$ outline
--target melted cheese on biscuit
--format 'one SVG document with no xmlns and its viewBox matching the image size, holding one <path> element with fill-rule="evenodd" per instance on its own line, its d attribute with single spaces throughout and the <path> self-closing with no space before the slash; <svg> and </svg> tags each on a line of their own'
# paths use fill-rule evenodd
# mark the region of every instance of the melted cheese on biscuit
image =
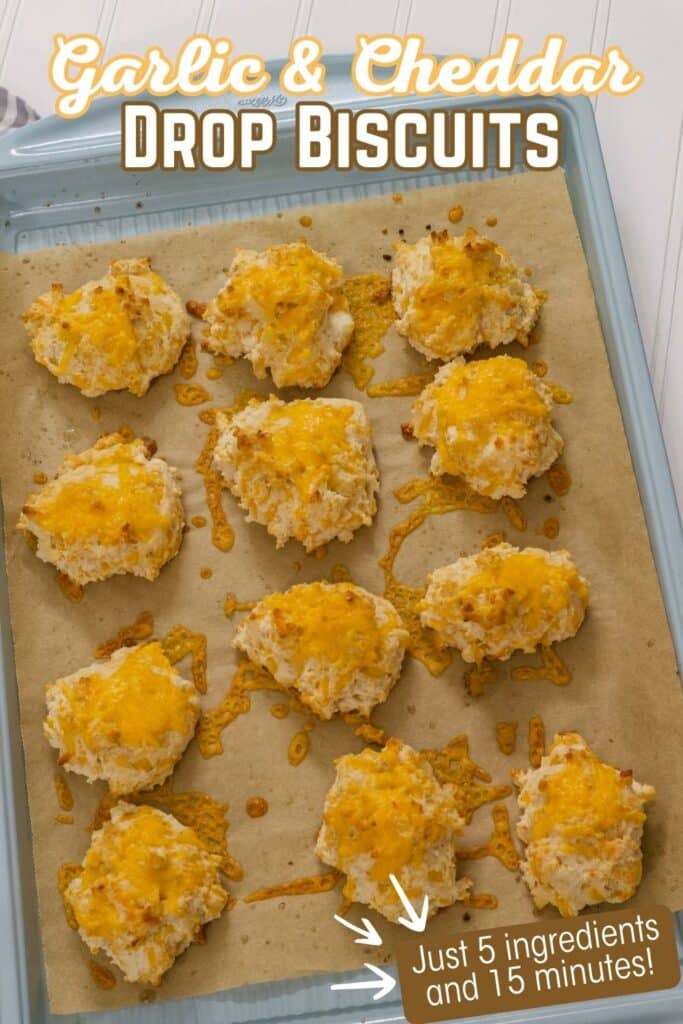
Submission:
<svg viewBox="0 0 683 1024">
<path fill-rule="evenodd" d="M 562 449 L 563 441 L 552 425 L 553 400 L 549 389 L 528 367 L 523 360 L 505 355 L 468 363 L 459 358 L 443 367 L 413 405 L 411 423 L 419 443 L 437 448 L 430 467 L 432 475 L 450 474 L 461 477 L 477 492 L 496 499 L 505 496 L 523 497 L 529 479 L 542 473 L 552 464 Z"/>
<path fill-rule="evenodd" d="M 67 371 L 81 339 L 85 336 L 110 366 L 120 367 L 135 357 L 138 343 L 130 317 L 115 287 L 109 288 L 101 287 L 90 294 L 88 304 L 83 308 L 83 290 L 79 289 L 66 296 L 58 303 L 55 314 L 58 325 L 58 337 L 65 345 L 57 370 L 58 375 Z"/>
<path fill-rule="evenodd" d="M 82 676 L 69 687 L 69 707 L 56 716 L 64 752 L 75 753 L 78 739 L 93 749 L 107 741 L 119 746 L 132 748 L 149 747 L 157 748 L 163 745 L 169 733 L 184 733 L 195 716 L 188 694 L 174 683 L 171 665 L 158 641 L 134 649 L 113 673 Z"/>
<path fill-rule="evenodd" d="M 358 668 L 370 673 L 382 673 L 382 649 L 387 637 L 396 624 L 389 622 L 380 627 L 373 601 L 351 584 L 341 583 L 332 588 L 313 583 L 302 587 L 296 587 L 284 594 L 272 594 L 264 599 L 263 605 L 274 612 L 275 626 L 284 640 L 293 633 L 296 640 L 295 663 L 301 670 L 311 657 L 339 668 L 344 675 L 349 675 Z"/>
<path fill-rule="evenodd" d="M 297 538 L 309 552 L 336 538 L 348 543 L 356 529 L 369 524 L 376 511 L 375 493 L 378 488 L 378 474 L 372 449 L 372 430 L 362 405 L 349 400 L 321 398 L 286 402 L 272 396 L 266 401 L 251 400 L 242 411 L 229 415 L 218 415 L 219 435 L 214 451 L 214 463 L 226 484 L 239 499 L 251 519 L 266 526 L 280 547 L 291 538 Z"/>
<path fill-rule="evenodd" d="M 466 429 L 458 432 L 457 447 L 466 455 L 483 447 L 490 439 L 492 433 L 513 435 L 521 431 L 529 420 L 550 420 L 550 411 L 535 386 L 535 378 L 523 360 L 509 357 L 498 357 L 463 365 L 454 370 L 443 385 L 436 390 L 437 418 L 439 429 L 438 449 L 446 472 L 458 475 L 460 471 L 460 460 L 452 458 L 447 433 L 450 428 L 465 425 Z"/>
<path fill-rule="evenodd" d="M 459 331 L 475 325 L 484 302 L 494 302 L 504 308 L 514 305 L 515 299 L 502 289 L 518 274 L 513 264 L 500 258 L 506 254 L 499 246 L 470 232 L 472 241 L 460 248 L 445 234 L 437 236 L 431 247 L 433 270 L 431 277 L 417 288 L 413 297 L 415 325 L 420 334 L 427 336 L 445 331 L 449 322 L 457 321 Z M 499 285 L 501 289 L 493 289 L 492 285 Z"/>
<path fill-rule="evenodd" d="M 580 575 L 567 550 L 549 552 L 536 548 L 518 549 L 506 543 L 501 543 L 436 570 L 430 575 L 427 590 L 420 604 L 421 624 L 436 631 L 442 644 L 458 647 L 465 661 L 481 663 L 485 657 L 507 660 L 514 651 L 532 652 L 540 644 L 546 647 L 575 635 L 583 621 L 589 597 L 589 583 Z"/>
<path fill-rule="evenodd" d="M 341 290 L 342 272 L 339 266 L 303 243 L 288 245 L 273 246 L 265 251 L 265 262 L 247 262 L 231 273 L 228 285 L 217 297 L 217 305 L 220 312 L 229 322 L 249 318 L 254 305 L 259 307 L 264 321 L 260 328 L 261 340 L 275 351 L 286 349 L 292 379 L 282 383 L 296 383 L 297 370 L 309 363 L 314 356 L 316 337 L 328 313 L 337 309 L 347 309 L 347 303 Z"/>
<path fill-rule="evenodd" d="M 346 456 L 350 449 L 346 429 L 353 414 L 353 407 L 348 405 L 341 406 L 303 400 L 272 406 L 266 421 L 267 433 L 263 433 L 250 450 L 251 475 L 256 476 L 264 467 L 294 482 L 303 499 L 313 492 L 339 456 Z"/>
<path fill-rule="evenodd" d="M 539 909 L 551 903 L 565 916 L 574 916 L 585 906 L 603 902 L 620 903 L 634 896 L 642 875 L 641 841 L 646 817 L 643 806 L 656 796 L 654 787 L 636 782 L 631 771 L 622 771 L 600 760 L 578 733 L 561 733 L 555 735 L 549 751 L 534 770 L 512 772 L 519 789 L 518 802 L 522 813 L 517 825 L 518 835 L 526 845 L 525 858 L 522 862 L 522 874 Z"/>
<path fill-rule="evenodd" d="M 269 595 L 261 603 L 263 610 L 272 611 L 276 629 L 281 641 L 293 640 L 292 657 L 294 664 L 301 672 L 310 660 L 320 663 L 320 683 L 326 700 L 333 680 L 335 693 L 343 690 L 351 676 L 359 670 L 370 675 L 383 676 L 386 671 L 385 647 L 390 634 L 400 626 L 397 620 L 387 619 L 383 624 L 378 621 L 375 605 L 371 597 L 352 584 L 346 583 L 325 586 L 316 582 L 293 588 L 286 592 Z"/>
<path fill-rule="evenodd" d="M 368 749 L 357 755 L 348 755 L 344 760 L 346 779 L 344 785 L 325 805 L 324 821 L 335 837 L 339 866 L 343 871 L 351 867 L 356 858 L 367 855 L 371 858 L 370 876 L 377 881 L 385 881 L 391 873 L 398 875 L 406 866 L 420 867 L 426 848 L 453 832 L 454 816 L 458 816 L 452 794 L 438 785 L 419 754 L 395 740 L 390 740 L 381 752 Z M 436 799 L 432 812 L 427 816 L 424 809 L 424 802 Z"/>
<path fill-rule="evenodd" d="M 17 526 L 31 539 L 36 538 L 36 553 L 39 558 L 56 566 L 69 580 L 81 585 L 122 573 L 131 573 L 149 580 L 155 579 L 163 565 L 176 555 L 182 541 L 184 516 L 176 470 L 154 454 L 149 443 L 116 432 L 101 437 L 93 447 L 78 454 L 67 455 L 53 480 L 27 499 Z"/>
<path fill-rule="evenodd" d="M 320 388 L 326 386 L 339 365 L 344 351 L 350 343 L 354 327 L 347 296 L 344 292 L 341 267 L 335 260 L 310 248 L 306 243 L 300 242 L 269 247 L 261 252 L 239 248 L 229 268 L 225 285 L 204 311 L 203 318 L 208 323 L 207 344 L 211 352 L 236 358 L 243 356 L 250 361 L 257 377 L 263 379 L 269 375 L 277 387 Z"/>
<path fill-rule="evenodd" d="M 597 838 L 615 828 L 624 820 L 640 823 L 645 821 L 645 813 L 638 807 L 633 805 L 630 774 L 623 775 L 613 767 L 600 761 L 589 747 L 572 750 L 562 768 L 558 771 L 548 774 L 543 789 L 543 804 L 534 815 L 530 838 L 535 841 L 554 835 L 561 837 L 566 850 L 579 852 L 583 846 L 582 840 Z"/>
<path fill-rule="evenodd" d="M 58 535 L 67 543 L 90 538 L 103 545 L 113 545 L 121 541 L 147 541 L 155 531 L 166 528 L 170 518 L 159 510 L 167 487 L 160 473 L 136 457 L 136 444 L 119 444 L 109 454 L 98 457 L 95 474 L 89 473 L 66 481 L 57 479 L 44 488 L 35 504 L 26 513 L 35 524 L 52 534 Z"/>
<path fill-rule="evenodd" d="M 395 307 L 398 314 L 397 329 L 412 345 L 429 358 L 447 360 L 474 350 L 482 343 L 494 348 L 517 340 L 525 346 L 545 297 L 543 293 L 534 290 L 503 248 L 470 228 L 461 237 L 449 237 L 448 231 L 434 232 L 412 244 L 399 242 L 392 277 L 392 289 Z"/>
<path fill-rule="evenodd" d="M 73 384 L 87 396 L 94 397 L 108 391 L 126 389 L 138 396 L 144 395 L 154 377 L 167 372 L 175 365 L 189 334 L 189 320 L 181 299 L 160 276 L 151 270 L 150 260 L 146 258 L 112 260 L 109 270 L 102 278 L 87 282 L 67 295 L 61 284 L 55 283 L 48 292 L 38 298 L 23 316 L 29 334 L 35 358 L 61 381 Z"/>
<path fill-rule="evenodd" d="M 346 426 L 352 414 L 352 408 L 326 405 L 319 405 L 304 400 L 289 403 L 283 408 L 272 408 L 267 425 L 274 431 L 272 439 L 272 451 L 279 465 L 295 469 L 300 463 L 318 465 L 328 463 L 339 450 L 347 447 Z"/>
<path fill-rule="evenodd" d="M 93 842 L 85 857 L 78 881 L 79 890 L 87 892 L 87 898 L 71 900 L 77 925 L 91 938 L 110 940 L 122 935 L 145 938 L 152 923 L 158 923 L 181 913 L 189 895 L 207 884 L 206 850 L 192 828 L 174 829 L 174 819 L 147 806 L 140 806 L 127 816 L 121 826 L 105 825 L 97 843 Z"/>
<path fill-rule="evenodd" d="M 588 600 L 588 587 L 574 567 L 549 563 L 541 554 L 528 549 L 490 558 L 484 568 L 459 587 L 453 598 L 465 621 L 477 622 L 485 629 L 503 624 L 513 616 L 522 618 L 523 628 L 533 633 L 549 612 L 558 613 L 570 605 L 572 593 L 577 593 L 585 605 Z"/>
<path fill-rule="evenodd" d="M 253 663 L 268 670 L 281 685 L 295 689 L 301 700 L 321 718 L 328 719 L 339 713 L 352 713 L 367 717 L 376 705 L 386 700 L 400 673 L 408 637 L 400 616 L 391 603 L 349 582 L 313 582 L 294 586 L 283 593 L 273 593 L 258 602 L 241 623 L 233 642 Z"/>
</svg>

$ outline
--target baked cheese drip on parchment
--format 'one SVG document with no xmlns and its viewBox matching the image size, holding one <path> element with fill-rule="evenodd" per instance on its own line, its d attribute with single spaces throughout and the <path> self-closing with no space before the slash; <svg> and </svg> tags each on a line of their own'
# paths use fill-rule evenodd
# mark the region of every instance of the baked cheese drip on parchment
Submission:
<svg viewBox="0 0 683 1024">
<path fill-rule="evenodd" d="M 466 879 L 456 880 L 455 841 L 464 823 L 457 810 L 454 786 L 439 783 L 426 757 L 397 739 L 390 739 L 382 750 L 367 748 L 360 753 L 343 756 L 336 761 L 336 779 L 325 800 L 322 825 L 315 850 L 322 861 L 346 874 L 344 896 L 349 900 L 366 904 L 394 922 L 404 911 L 389 876 L 395 875 L 411 901 L 419 907 L 425 895 L 429 895 L 430 915 L 464 897 L 472 884 Z"/>
<path fill-rule="evenodd" d="M 87 397 L 94 397 L 112 390 L 127 390 L 138 397 L 144 395 L 155 377 L 173 369 L 189 336 L 190 322 L 181 299 L 162 277 L 151 270 L 149 258 L 113 260 L 106 275 L 65 295 L 62 284 L 54 284 L 49 292 L 38 298 L 23 316 L 35 358 L 63 383 L 72 383 Z"/>
<path fill-rule="evenodd" d="M 528 480 L 545 472 L 561 453 L 565 443 L 552 425 L 553 398 L 550 389 L 531 371 L 523 360 L 506 355 L 468 363 L 459 358 L 441 368 L 434 381 L 426 386 L 412 408 L 411 424 L 418 443 L 436 448 L 429 470 L 434 477 L 446 474 L 463 478 L 477 493 L 496 499 L 506 496 L 519 499 L 525 495 Z"/>
<path fill-rule="evenodd" d="M 184 516 L 176 470 L 159 457 L 140 439 L 128 440 L 120 433 L 103 436 L 92 448 L 77 455 L 68 455 L 53 480 L 27 499 L 17 526 L 35 541 L 37 557 L 54 565 L 75 583 L 82 585 L 118 574 L 129 573 L 154 581 L 164 564 L 177 554 L 182 540 Z"/>
<path fill-rule="evenodd" d="M 229 269 L 226 284 L 206 308 L 204 319 L 209 323 L 208 344 L 213 353 L 234 357 L 245 356 L 251 363 L 257 378 L 265 378 L 269 373 L 276 387 L 322 388 L 327 384 L 338 366 L 353 333 L 353 321 L 343 289 L 343 271 L 335 260 L 314 250 L 304 242 L 270 246 L 263 251 L 238 250 Z"/>
<path fill-rule="evenodd" d="M 266 401 L 252 400 L 242 411 L 230 416 L 218 415 L 219 438 L 214 451 L 214 463 L 224 482 L 246 511 L 248 520 L 263 524 L 281 548 L 289 539 L 297 539 L 309 552 L 336 538 L 347 543 L 359 527 L 371 524 L 376 511 L 376 495 L 379 479 L 373 452 L 371 427 L 363 406 L 355 401 L 329 398 L 309 399 L 287 402 L 272 396 Z"/>
<path fill-rule="evenodd" d="M 447 231 L 430 233 L 413 244 L 401 241 L 397 243 L 392 285 L 398 332 L 415 348 L 428 358 L 446 361 L 471 352 L 481 345 L 493 348 L 516 341 L 526 346 L 546 295 L 532 287 L 504 249 L 470 228 L 461 237 L 450 237 Z"/>
<path fill-rule="evenodd" d="M 429 576 L 427 590 L 420 604 L 422 626 L 434 629 L 444 646 L 456 647 L 466 662 L 480 663 L 486 658 L 506 660 L 516 651 L 532 653 L 538 645 L 547 646 L 575 635 L 583 622 L 589 598 L 589 587 L 566 550 L 550 552 L 535 548 L 519 549 L 503 542 L 436 570 Z"/>
<path fill-rule="evenodd" d="M 91 781 L 105 780 L 114 794 L 132 793 L 160 785 L 170 774 L 192 738 L 199 715 L 199 699 L 195 686 L 176 672 L 157 641 L 121 649 L 105 661 L 98 662 L 49 684 L 46 689 L 47 715 L 43 728 L 47 739 L 59 752 L 59 764 Z"/>
<path fill-rule="evenodd" d="M 77 925 L 80 936 L 94 954 L 104 952 L 122 971 L 126 981 L 157 985 L 178 956 L 194 941 L 199 940 L 202 926 L 221 915 L 229 895 L 220 882 L 220 856 L 209 852 L 194 830 L 184 826 L 173 816 L 146 805 L 136 806 L 122 802 L 112 808 L 110 820 L 94 833 L 80 871 L 64 891 L 65 904 Z"/>
<path fill-rule="evenodd" d="M 539 768 L 512 773 L 519 788 L 518 801 L 522 814 L 516 830 L 527 848 L 521 870 L 537 907 L 555 906 L 564 917 L 577 915 L 583 907 L 604 902 L 621 903 L 634 896 L 641 879 L 642 869 L 641 841 L 646 817 L 644 805 L 655 798 L 654 787 L 636 782 L 631 771 L 622 771 L 601 761 L 578 733 L 557 733 Z"/>
<path fill-rule="evenodd" d="M 237 629 L 233 644 L 245 653 L 252 662 L 266 669 L 279 683 L 295 689 L 303 702 L 321 718 L 328 719 L 337 713 L 357 712 L 367 718 L 375 706 L 386 700 L 400 673 L 408 637 L 400 617 L 391 603 L 351 583 L 315 582 L 293 586 L 283 593 L 273 593 L 257 603 Z"/>
</svg>

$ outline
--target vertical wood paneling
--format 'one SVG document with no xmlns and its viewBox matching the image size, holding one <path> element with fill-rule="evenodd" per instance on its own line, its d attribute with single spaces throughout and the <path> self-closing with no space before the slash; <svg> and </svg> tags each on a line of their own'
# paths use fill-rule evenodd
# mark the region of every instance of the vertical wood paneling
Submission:
<svg viewBox="0 0 683 1024">
<path fill-rule="evenodd" d="M 446 3 L 441 0 L 414 0 L 408 21 L 408 31 L 424 35 L 426 44 L 430 52 L 443 54 L 464 53 L 479 56 L 488 53 L 498 5 L 495 0 L 477 0 L 476 4 L 467 0 L 450 0 Z"/>
<path fill-rule="evenodd" d="M 491 31 L 489 45 L 485 53 L 494 53 L 498 48 L 500 41 L 508 31 L 511 12 L 512 0 L 497 0 L 495 15 Z"/>
<path fill-rule="evenodd" d="M 574 0 L 571 5 L 562 0 L 547 0 L 541 5 L 530 4 L 527 0 L 510 0 L 510 13 L 507 30 L 522 37 L 524 41 L 524 54 L 528 55 L 540 51 L 548 34 L 562 35 L 567 39 L 567 53 L 602 52 L 605 44 L 605 35 L 611 0 Z"/>
<path fill-rule="evenodd" d="M 659 399 L 664 433 L 680 507 L 683 512 L 683 283 L 681 279 L 683 272 L 683 126 L 682 122 L 678 154 L 676 182 L 670 216 L 663 279 L 656 325 L 653 380 L 656 394 Z"/>
<path fill-rule="evenodd" d="M 670 363 L 673 347 L 683 348 L 683 334 L 681 320 L 676 321 L 676 308 L 677 292 L 680 300 L 680 278 L 683 267 L 681 256 L 683 245 L 683 117 L 679 133 L 679 143 L 673 199 L 671 206 L 665 251 L 665 260 L 656 321 L 652 370 L 653 381 L 657 397 L 664 405 L 666 393 L 671 394 L 671 384 Z M 678 401 L 680 405 L 683 394 L 683 377 L 678 376 Z"/>
<path fill-rule="evenodd" d="M 58 3 L 47 3 L 43 0 L 23 0 L 18 4 L 8 4 L 8 8 L 14 7 L 16 14 L 12 25 L 11 38 L 7 40 L 6 55 L 2 72 L 3 83 L 9 86 L 42 114 L 53 112 L 54 92 L 48 79 L 48 66 L 55 34 L 96 33 L 103 0 L 62 0 Z"/>
<path fill-rule="evenodd" d="M 106 53 L 116 15 L 118 0 L 103 0 L 96 34 L 101 41 Z"/>
<path fill-rule="evenodd" d="M 680 38 L 683 33 L 683 5 L 671 3 L 667 0 L 647 0 L 648 31 L 643 26 L 643 5 L 636 3 L 612 2 L 607 30 L 607 44 L 619 44 L 645 75 L 644 85 L 627 99 L 601 94 L 596 106 L 599 129 L 643 336 L 651 363 L 657 360 L 656 348 L 661 341 L 657 326 L 664 276 L 674 264 L 680 244 L 680 228 L 677 237 L 670 236 L 670 214 L 673 205 L 683 100 L 680 84 Z"/>
<path fill-rule="evenodd" d="M 150 45 L 158 45 L 173 57 L 183 41 L 194 32 L 202 0 L 184 0 L 180 3 L 162 3 L 158 0 L 142 2 L 138 0 L 118 0 L 115 11 L 106 47 L 107 56 L 127 52 L 143 54 Z"/>
<path fill-rule="evenodd" d="M 237 52 L 248 52 L 257 53 L 267 59 L 283 57 L 287 56 L 298 8 L 297 0 L 278 0 L 278 4 L 273 4 L 271 0 L 250 0 L 249 4 L 240 0 L 216 0 L 210 27 L 210 34 L 227 36 L 232 39 Z"/>
<path fill-rule="evenodd" d="M 307 34 L 310 30 L 310 25 L 312 10 L 315 0 L 298 0 L 297 10 L 292 29 L 292 38 Z"/>
<path fill-rule="evenodd" d="M 672 313 L 669 324 L 671 341 L 668 350 L 667 364 L 662 386 L 661 404 L 663 429 L 673 476 L 678 498 L 679 508 L 683 511 L 683 285 L 680 279 L 680 272 L 683 267 L 683 239 L 679 237 L 679 248 L 672 262 L 677 287 L 674 292 Z"/>
<path fill-rule="evenodd" d="M 359 33 L 370 35 L 393 32 L 397 7 L 397 0 L 374 0 L 370 3 L 366 0 L 343 0 L 339 3 L 328 0 L 314 0 L 310 14 L 308 31 L 322 40 L 326 52 L 331 53 L 354 52 L 356 47 L 356 38 Z"/>
<path fill-rule="evenodd" d="M 591 51 L 596 51 L 603 52 L 605 48 L 607 40 L 607 34 L 612 0 L 596 0 L 595 15 L 592 34 L 591 47 Z"/>
<path fill-rule="evenodd" d="M 194 28 L 194 33 L 209 34 L 214 15 L 214 11 L 216 4 L 216 0 L 201 0 L 198 11 Z"/>
<path fill-rule="evenodd" d="M 21 5 L 21 0 L 3 0 L 0 18 L 0 81 L 4 81 L 6 77 L 6 61 L 17 15 Z"/>
<path fill-rule="evenodd" d="M 597 5 L 595 0 L 573 0 L 569 3 L 565 0 L 546 0 L 541 4 L 531 3 L 527 0 L 511 0 L 510 15 L 508 22 L 508 31 L 522 36 L 525 44 L 524 52 L 528 54 L 539 50 L 548 34 L 559 34 L 567 37 L 567 48 L 569 52 L 582 53 L 590 50 Z"/>
<path fill-rule="evenodd" d="M 398 0 L 394 18 L 393 33 L 399 35 L 403 35 L 407 33 L 408 29 L 408 24 L 410 19 L 413 6 L 413 0 Z"/>
</svg>

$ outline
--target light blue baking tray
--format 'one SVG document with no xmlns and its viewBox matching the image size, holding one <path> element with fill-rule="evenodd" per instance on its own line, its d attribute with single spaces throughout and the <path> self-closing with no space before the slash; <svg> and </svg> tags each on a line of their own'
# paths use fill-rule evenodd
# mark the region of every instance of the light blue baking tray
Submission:
<svg viewBox="0 0 683 1024">
<path fill-rule="evenodd" d="M 124 173 L 119 166 L 119 103 L 99 100 L 85 117 L 67 123 L 53 116 L 0 140 L 0 250 L 21 252 L 62 243 L 89 243 L 153 231 L 256 216 L 293 206 L 349 200 L 393 191 L 472 179 L 476 174 L 425 171 L 414 177 L 399 171 L 295 173 L 293 154 L 294 101 L 279 94 L 275 84 L 264 94 L 278 120 L 278 150 L 261 158 L 257 171 L 249 173 Z M 387 1024 L 404 1020 L 397 990 L 378 1004 L 363 996 L 329 992 L 330 977 L 319 976 L 295 982 L 260 985 L 207 997 L 107 1013 L 53 1017 L 48 1010 L 44 985 L 5 573 L 0 575 L 0 1023 L 9 1024 L 276 1024 L 328 1021 L 338 1024 Z M 587 260 L 679 662 L 683 665 L 683 535 L 591 106 L 587 100 L 544 99 L 544 105 L 559 112 L 563 127 L 563 164 Z M 615 1021 L 663 1024 L 683 1021 L 683 982 L 675 990 L 469 1020 L 489 1024 L 550 1024 L 607 1024 Z M 348 78 L 349 58 L 327 58 L 327 103 L 354 108 L 364 103 Z M 533 108 L 533 101 L 467 98 L 466 107 Z M 427 109 L 444 106 L 443 98 L 379 102 L 385 109 L 410 106 Z M 218 103 L 178 97 L 167 104 L 200 110 Z M 678 914 L 679 952 L 683 960 L 683 932 Z M 222 105 L 237 109 L 239 101 L 227 96 Z M 281 64 L 268 66 L 276 83 Z"/>
</svg>

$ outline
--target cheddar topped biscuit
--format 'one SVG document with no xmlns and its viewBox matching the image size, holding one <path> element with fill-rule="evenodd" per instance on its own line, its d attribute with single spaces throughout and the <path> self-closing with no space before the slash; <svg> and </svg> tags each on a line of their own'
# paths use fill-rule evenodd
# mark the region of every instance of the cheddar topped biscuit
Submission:
<svg viewBox="0 0 683 1024">
<path fill-rule="evenodd" d="M 321 718 L 329 719 L 336 713 L 358 712 L 367 717 L 374 707 L 386 699 L 400 673 L 408 637 L 400 617 L 390 602 L 350 583 L 313 582 L 294 586 L 283 593 L 273 593 L 257 603 L 240 625 L 233 643 L 254 662 L 268 670 L 279 683 L 296 689 L 303 702 Z"/>
<path fill-rule="evenodd" d="M 397 244 L 392 286 L 398 331 L 416 349 L 430 359 L 448 360 L 473 351 L 481 344 L 493 348 L 516 341 L 526 345 L 544 300 L 544 293 L 534 290 L 503 248 L 469 228 L 462 237 L 450 237 L 447 231 L 432 233 L 412 245 L 402 241 Z"/>
<path fill-rule="evenodd" d="M 104 952 L 122 971 L 126 981 L 157 985 L 178 955 L 201 936 L 202 926 L 221 915 L 229 895 L 220 883 L 219 856 L 209 852 L 192 828 L 183 826 L 175 817 L 151 807 L 119 803 L 112 810 L 111 819 L 95 832 L 79 873 L 70 883 L 64 893 L 65 904 L 76 923 L 81 937 L 94 954 Z"/>
<path fill-rule="evenodd" d="M 85 284 L 67 295 L 61 284 L 54 284 L 50 290 L 34 302 L 23 318 L 30 336 L 35 359 L 63 383 L 71 383 L 89 398 L 114 390 L 127 390 L 138 397 L 144 395 L 155 377 L 170 371 L 176 364 L 190 331 L 189 319 L 181 300 L 164 279 L 152 271 L 149 258 L 112 260 L 109 272 L 102 278 Z"/>
<path fill-rule="evenodd" d="M 376 511 L 375 495 L 378 488 L 378 473 L 373 454 L 371 427 L 363 408 L 358 402 L 340 399 L 304 399 L 287 403 L 272 396 L 266 401 L 252 400 L 239 414 L 218 416 L 220 434 L 213 459 L 226 485 L 239 500 L 249 520 L 264 525 L 281 548 L 290 538 L 299 540 L 309 552 L 336 538 L 348 543 L 358 528 L 371 523 Z"/>
<path fill-rule="evenodd" d="M 528 480 L 545 472 L 562 452 L 564 442 L 551 423 L 553 402 L 550 390 L 528 367 L 523 360 L 505 356 L 467 363 L 458 359 L 442 367 L 433 382 L 425 387 L 412 409 L 412 428 L 420 444 L 436 448 L 429 471 L 434 475 L 450 474 L 461 477 L 478 493 L 496 499 L 506 496 L 517 498 L 524 496 Z"/>
<path fill-rule="evenodd" d="M 621 903 L 635 895 L 642 873 L 641 843 L 646 815 L 643 806 L 656 797 L 654 787 L 636 782 L 631 771 L 622 771 L 601 761 L 579 734 L 570 732 L 555 735 L 550 750 L 537 769 L 512 772 L 519 789 L 518 802 L 522 815 L 517 825 L 518 836 L 527 845 L 521 872 L 539 909 L 551 903 L 564 917 L 575 916 L 584 907 L 604 902 Z"/>
<path fill-rule="evenodd" d="M 486 657 L 505 661 L 516 651 L 532 653 L 538 645 L 547 646 L 575 635 L 582 624 L 589 599 L 589 584 L 579 573 L 569 553 L 564 550 L 549 552 L 535 548 L 519 549 L 502 542 L 437 570 L 430 575 L 426 592 L 421 605 L 421 621 L 424 626 L 435 630 L 444 645 L 457 647 L 465 661 L 478 664 Z"/>
<path fill-rule="evenodd" d="M 424 895 L 429 897 L 430 915 L 464 896 L 471 885 L 467 879 L 456 881 L 455 841 L 464 823 L 457 810 L 452 786 L 440 784 L 425 757 L 397 739 L 391 739 L 381 751 L 367 748 L 360 753 L 343 756 L 336 761 L 336 779 L 325 800 L 322 825 L 315 850 L 320 859 L 347 875 L 343 892 L 346 899 L 367 904 L 391 921 L 396 921 L 405 911 L 390 880 L 393 873 L 411 900 L 421 907 Z"/>
<path fill-rule="evenodd" d="M 54 479 L 27 499 L 17 526 L 31 539 L 39 558 L 54 565 L 74 582 L 81 585 L 127 572 L 154 581 L 165 563 L 177 554 L 182 540 L 184 517 L 176 471 L 139 439 L 129 440 L 117 433 L 103 436 L 92 448 L 77 455 L 67 456 Z"/>
<path fill-rule="evenodd" d="M 237 357 L 244 356 L 251 362 L 257 378 L 265 378 L 269 372 L 276 387 L 323 387 L 329 382 L 353 333 L 353 322 L 343 290 L 342 269 L 334 259 L 317 252 L 303 242 L 270 246 L 263 251 L 239 250 L 231 264 L 225 286 L 207 308 L 203 318 L 209 323 L 208 344 L 213 352 Z"/>
<path fill-rule="evenodd" d="M 101 779 L 107 782 L 112 793 L 123 794 L 156 787 L 168 777 L 193 736 L 199 713 L 199 700 L 195 687 L 175 671 L 158 641 L 116 651 L 106 662 L 96 663 L 49 684 L 46 689 L 47 710 L 44 731 L 49 743 L 59 751 L 59 763 L 68 770 L 85 776 L 90 782 Z"/>
</svg>

